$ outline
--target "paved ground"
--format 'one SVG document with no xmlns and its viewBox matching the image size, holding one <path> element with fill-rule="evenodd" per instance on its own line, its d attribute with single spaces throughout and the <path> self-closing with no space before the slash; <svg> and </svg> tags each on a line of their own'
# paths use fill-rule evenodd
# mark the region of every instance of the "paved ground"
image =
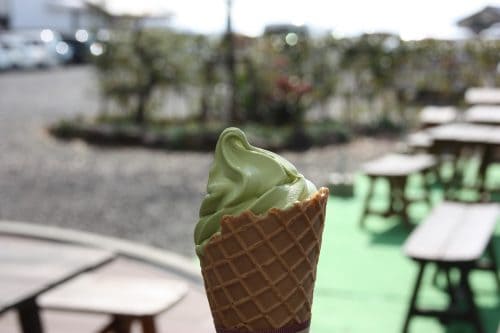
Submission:
<svg viewBox="0 0 500 333">
<path fill-rule="evenodd" d="M 45 133 L 45 126 L 58 119 L 82 113 L 88 114 L 98 110 L 97 88 L 89 67 L 75 67 L 48 71 L 0 74 L 0 219 L 20 220 L 83 230 L 129 239 L 160 247 L 190 256 L 194 254 L 192 244 L 192 232 L 197 219 L 198 208 L 204 192 L 211 154 L 148 151 L 144 149 L 101 149 L 78 142 L 66 143 L 56 141 Z M 376 140 L 360 139 L 348 145 L 317 149 L 313 149 L 305 153 L 289 153 L 285 154 L 298 168 L 302 173 L 319 185 L 325 182 L 328 173 L 340 168 L 355 169 L 361 161 L 377 156 L 393 148 L 394 142 L 387 140 Z"/>
</svg>

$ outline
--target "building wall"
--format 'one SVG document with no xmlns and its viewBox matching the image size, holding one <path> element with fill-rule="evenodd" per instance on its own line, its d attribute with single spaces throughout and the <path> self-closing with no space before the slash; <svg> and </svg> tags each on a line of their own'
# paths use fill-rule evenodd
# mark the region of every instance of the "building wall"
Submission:
<svg viewBox="0 0 500 333">
<path fill-rule="evenodd" d="M 8 0 L 0 0 L 0 15 L 7 15 L 8 11 Z"/>
<path fill-rule="evenodd" d="M 8 26 L 9 3 L 9 0 L 0 0 L 0 31 L 7 28 Z"/>
<path fill-rule="evenodd" d="M 69 9 L 63 8 L 59 6 L 55 6 L 53 0 L 0 0 L 9 2 L 9 24 L 11 29 L 35 29 L 48 28 L 53 29 L 62 33 L 72 33 L 75 29 L 84 28 L 88 29 L 95 27 L 97 21 L 96 18 L 89 14 L 84 12 L 77 15 Z"/>
</svg>

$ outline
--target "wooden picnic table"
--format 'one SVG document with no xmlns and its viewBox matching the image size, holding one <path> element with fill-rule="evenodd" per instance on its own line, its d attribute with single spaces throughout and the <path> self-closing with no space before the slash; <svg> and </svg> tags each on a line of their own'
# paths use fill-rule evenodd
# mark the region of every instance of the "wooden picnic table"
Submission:
<svg viewBox="0 0 500 333">
<path fill-rule="evenodd" d="M 485 181 L 487 168 L 494 162 L 495 152 L 500 146 L 500 127 L 484 125 L 461 123 L 455 123 L 436 127 L 428 130 L 433 142 L 433 150 L 435 154 L 450 153 L 459 158 L 461 153 L 466 148 L 471 148 L 477 150 L 481 153 L 478 174 L 478 183 L 477 187 L 480 193 L 486 194 L 485 185 Z M 457 165 L 454 170 L 460 175 Z"/>
<path fill-rule="evenodd" d="M 474 124 L 460 123 L 456 123 L 452 124 L 447 124 L 431 128 L 425 131 L 431 136 L 433 142 L 437 140 L 458 142 L 468 144 L 483 144 L 500 145 L 500 128 L 496 126 L 491 126 Z"/>
<path fill-rule="evenodd" d="M 102 332 L 130 333 L 132 324 L 137 321 L 142 328 L 143 333 L 157 333 L 155 317 L 165 311 L 171 308 L 184 298 L 188 291 L 187 285 L 184 281 L 159 278 L 132 276 L 108 275 L 97 272 L 83 274 L 45 293 L 40 297 L 39 302 L 41 307 L 55 310 L 96 314 L 107 314 L 113 319 Z"/>
<path fill-rule="evenodd" d="M 364 227 L 365 220 L 368 215 L 374 215 L 389 216 L 394 215 L 402 217 L 404 223 L 410 226 L 408 211 L 408 207 L 412 202 L 425 200 L 430 205 L 430 200 L 427 195 L 421 198 L 408 198 L 405 193 L 406 186 L 408 177 L 413 174 L 424 173 L 433 169 L 436 164 L 435 158 L 429 155 L 424 155 L 389 154 L 382 157 L 366 163 L 362 166 L 361 170 L 369 179 L 369 186 L 359 224 Z M 387 179 L 389 186 L 389 196 L 390 202 L 388 211 L 381 212 L 371 209 L 371 201 L 373 197 L 375 181 L 380 178 Z M 427 184 L 424 176 L 424 191 L 428 191 Z"/>
<path fill-rule="evenodd" d="M 477 187 L 480 193 L 486 193 L 485 188 L 485 178 L 487 167 L 495 161 L 495 152 L 500 146 L 500 126 L 485 125 L 466 123 L 453 123 L 429 128 L 409 135 L 407 141 L 409 145 L 415 149 L 426 151 L 438 157 L 446 155 L 453 156 L 455 161 L 453 186 L 459 186 L 457 179 L 461 176 L 458 166 L 459 159 L 464 149 L 469 148 L 477 150 L 481 153 L 478 174 L 478 183 Z"/>
<path fill-rule="evenodd" d="M 465 95 L 465 99 L 467 103 L 472 105 L 477 104 L 500 104 L 500 88 L 475 87 L 467 89 Z"/>
<path fill-rule="evenodd" d="M 98 267 L 108 262 L 114 258 L 113 254 L 107 251 L 65 244 L 5 235 L 0 234 L 0 315 L 10 310 L 18 311 L 21 330 L 25 333 L 42 333 L 43 329 L 39 314 L 39 310 L 36 299 L 40 294 L 84 272 Z"/>
<path fill-rule="evenodd" d="M 403 333 L 408 331 L 410 321 L 413 316 L 426 316 L 438 318 L 442 321 L 455 320 L 465 320 L 473 324 L 478 333 L 484 332 L 478 311 L 474 301 L 473 291 L 470 285 L 469 278 L 471 270 L 479 268 L 491 270 L 493 273 L 500 289 L 500 280 L 495 250 L 492 241 L 497 221 L 500 216 L 500 206 L 496 204 L 468 204 L 453 202 L 444 202 L 435 207 L 411 234 L 405 242 L 403 249 L 404 254 L 417 262 L 419 267 L 403 329 Z M 449 307 L 444 310 L 425 309 L 416 305 L 425 269 L 429 264 L 435 264 L 439 270 L 446 274 L 446 289 L 450 300 Z M 479 266 L 479 261 L 485 251 L 489 254 L 490 263 Z M 452 281 L 450 274 L 451 269 L 460 272 L 460 277 L 457 282 Z"/>
<path fill-rule="evenodd" d="M 475 105 L 465 111 L 464 116 L 464 121 L 471 123 L 481 124 L 488 125 L 500 125 L 500 105 Z"/>
<path fill-rule="evenodd" d="M 461 123 L 454 123 L 433 127 L 413 133 L 408 136 L 409 140 L 415 143 L 415 145 L 423 147 L 432 147 L 438 142 L 454 143 L 476 145 L 481 145 L 500 146 L 500 127 L 488 125 Z"/>
</svg>

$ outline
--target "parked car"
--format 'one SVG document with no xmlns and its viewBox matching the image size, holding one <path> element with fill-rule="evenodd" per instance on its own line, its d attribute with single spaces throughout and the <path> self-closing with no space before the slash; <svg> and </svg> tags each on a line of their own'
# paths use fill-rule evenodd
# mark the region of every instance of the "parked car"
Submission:
<svg viewBox="0 0 500 333">
<path fill-rule="evenodd" d="M 17 32 L 25 39 L 27 44 L 44 49 L 45 57 L 42 61 L 42 65 L 50 66 L 67 63 L 73 58 L 73 50 L 63 39 L 60 33 L 50 29 L 37 29 L 35 30 L 24 30 Z"/>
<path fill-rule="evenodd" d="M 9 32 L 0 34 L 0 42 L 7 49 L 13 67 L 24 69 L 51 67 L 68 62 L 72 57 L 72 50 L 68 44 L 63 41 L 60 34 L 52 30 L 47 29 L 39 30 L 25 30 Z"/>
<path fill-rule="evenodd" d="M 2 48 L 5 52 L 10 62 L 10 68 L 27 69 L 31 69 L 36 67 L 36 60 L 33 56 L 26 44 L 24 39 L 20 36 L 12 33 L 5 33 L 0 35 L 0 43 L 2 44 Z"/>
<path fill-rule="evenodd" d="M 87 30 L 81 29 L 75 32 L 75 33 L 63 36 L 63 41 L 69 45 L 73 50 L 73 54 L 70 62 L 78 64 L 84 63 L 88 62 L 90 55 L 89 49 L 91 44 L 91 35 Z"/>
<path fill-rule="evenodd" d="M 83 29 L 79 29 L 72 34 L 63 36 L 63 41 L 67 43 L 73 50 L 73 54 L 71 62 L 76 63 L 87 63 L 93 56 L 97 56 L 101 55 L 104 51 L 103 41 L 105 42 L 109 37 L 109 32 L 106 30 L 100 30 L 95 34 L 87 30 Z"/>
<path fill-rule="evenodd" d="M 13 67 L 13 64 L 10 52 L 8 46 L 3 43 L 0 42 L 0 71 L 2 71 L 10 69 Z"/>
</svg>

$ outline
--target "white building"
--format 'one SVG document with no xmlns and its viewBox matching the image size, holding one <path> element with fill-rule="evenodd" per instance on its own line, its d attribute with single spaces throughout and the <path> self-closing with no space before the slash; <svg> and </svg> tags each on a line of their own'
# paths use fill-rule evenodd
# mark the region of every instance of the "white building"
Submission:
<svg viewBox="0 0 500 333">
<path fill-rule="evenodd" d="M 53 29 L 62 33 L 72 33 L 78 29 L 90 29 L 102 26 L 102 22 L 97 14 L 91 11 L 85 4 L 85 0 L 0 0 L 0 25 L 3 25 L 12 30 L 23 29 L 39 29 L 46 28 Z"/>
</svg>

